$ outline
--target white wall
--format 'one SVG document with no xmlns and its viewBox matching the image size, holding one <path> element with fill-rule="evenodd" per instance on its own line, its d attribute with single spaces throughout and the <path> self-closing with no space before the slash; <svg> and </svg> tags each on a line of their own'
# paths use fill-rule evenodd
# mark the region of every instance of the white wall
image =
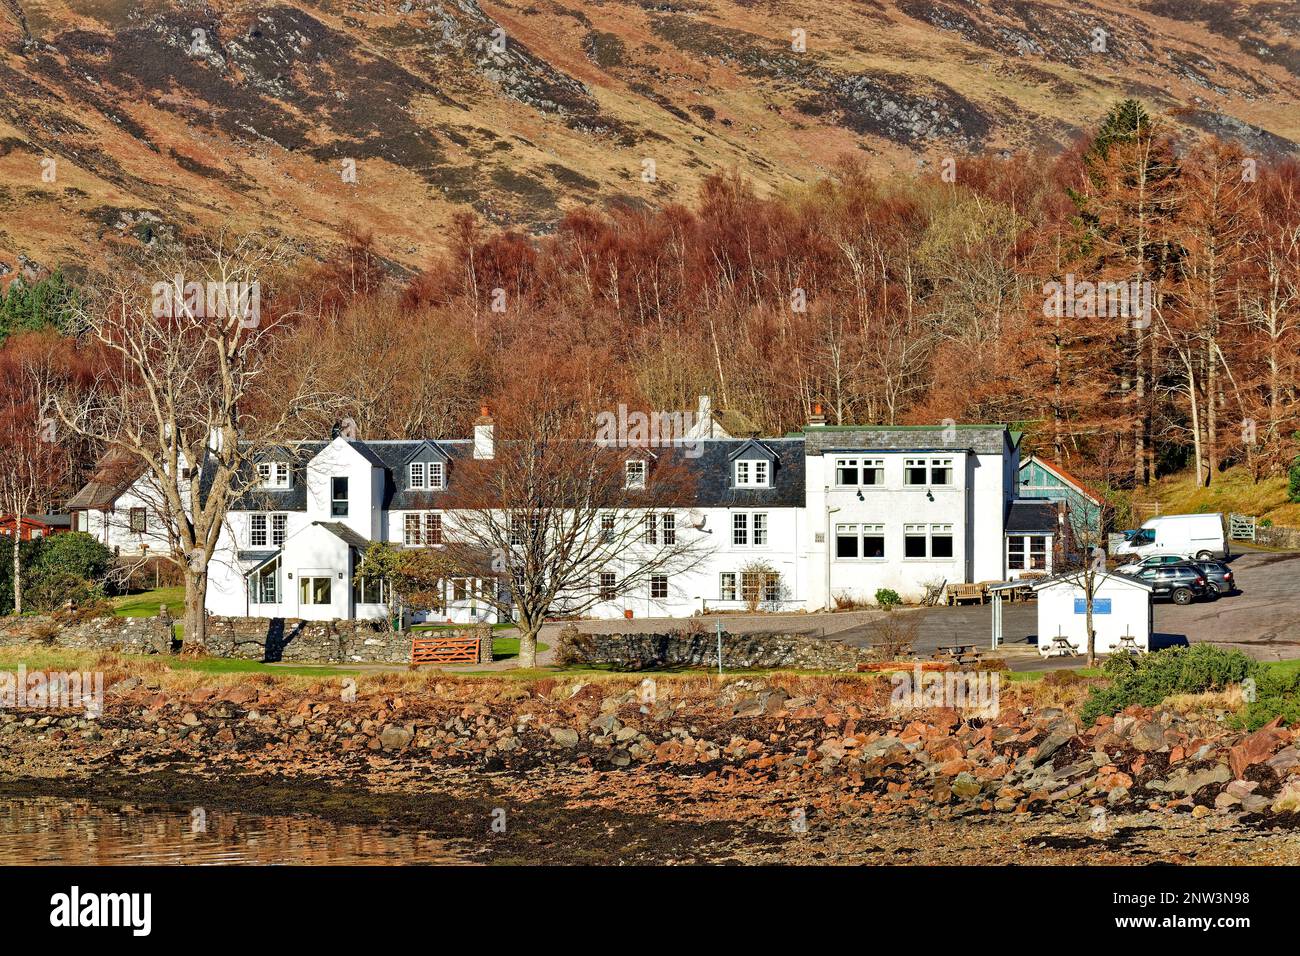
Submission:
<svg viewBox="0 0 1300 956">
<path fill-rule="evenodd" d="M 1140 648 L 1149 647 L 1150 631 L 1150 591 L 1109 578 L 1098 584 L 1094 599 L 1110 599 L 1111 614 L 1098 614 L 1094 608 L 1093 625 L 1096 635 L 1096 649 L 1098 653 L 1109 653 L 1126 632 L 1132 634 Z M 1060 633 L 1078 648 L 1078 653 L 1086 653 L 1087 645 L 1086 613 L 1075 613 L 1075 599 L 1085 599 L 1086 593 L 1083 587 L 1063 580 L 1037 590 L 1038 646 L 1041 653 L 1047 653 L 1054 638 Z"/>
</svg>

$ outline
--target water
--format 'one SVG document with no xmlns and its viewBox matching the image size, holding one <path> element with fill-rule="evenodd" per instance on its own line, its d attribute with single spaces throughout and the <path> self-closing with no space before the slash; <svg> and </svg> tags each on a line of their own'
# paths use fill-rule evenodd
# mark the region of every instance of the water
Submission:
<svg viewBox="0 0 1300 956">
<path fill-rule="evenodd" d="M 421 832 L 332 823 L 309 815 L 269 816 L 209 809 L 196 819 L 189 810 L 145 805 L 99 805 L 87 800 L 26 797 L 0 799 L 0 865 L 217 865 L 240 864 L 361 865 L 445 864 L 466 862 L 444 842 Z"/>
</svg>

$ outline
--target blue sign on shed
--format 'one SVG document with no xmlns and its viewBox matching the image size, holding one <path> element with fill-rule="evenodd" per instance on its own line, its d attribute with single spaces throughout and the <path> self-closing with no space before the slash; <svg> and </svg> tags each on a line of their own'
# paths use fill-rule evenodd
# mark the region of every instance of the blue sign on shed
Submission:
<svg viewBox="0 0 1300 956">
<path fill-rule="evenodd" d="M 1110 614 L 1112 610 L 1112 599 L 1108 598 L 1104 598 L 1094 597 L 1093 602 L 1093 615 Z M 1077 597 L 1074 600 L 1074 614 L 1087 614 L 1087 598 Z"/>
</svg>

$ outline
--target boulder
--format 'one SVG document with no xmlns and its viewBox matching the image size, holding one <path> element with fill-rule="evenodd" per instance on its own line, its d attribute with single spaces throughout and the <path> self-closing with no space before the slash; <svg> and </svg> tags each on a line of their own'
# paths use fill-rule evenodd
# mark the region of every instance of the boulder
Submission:
<svg viewBox="0 0 1300 956">
<path fill-rule="evenodd" d="M 384 727 L 379 736 L 378 741 L 380 747 L 387 751 L 395 751 L 403 749 L 410 744 L 413 734 L 411 730 L 399 725 L 388 724 Z"/>
</svg>

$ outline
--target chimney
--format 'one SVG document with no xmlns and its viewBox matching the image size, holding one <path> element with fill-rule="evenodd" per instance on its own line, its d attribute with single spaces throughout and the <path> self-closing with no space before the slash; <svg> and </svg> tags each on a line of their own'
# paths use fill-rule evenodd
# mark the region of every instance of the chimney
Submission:
<svg viewBox="0 0 1300 956">
<path fill-rule="evenodd" d="M 489 414 L 488 404 L 482 403 L 480 410 L 480 416 L 474 423 L 474 437 L 473 458 L 483 460 L 489 460 L 494 458 L 494 423 Z"/>
<path fill-rule="evenodd" d="M 342 428 L 341 421 L 335 420 L 331 428 L 330 435 L 331 440 L 339 438 L 342 433 Z"/>
<path fill-rule="evenodd" d="M 713 438 L 713 426 L 711 400 L 709 395 L 700 395 L 698 399 L 698 406 L 696 430 L 699 437 Z"/>
<path fill-rule="evenodd" d="M 813 412 L 808 421 L 809 426 L 821 426 L 826 424 L 821 403 L 818 402 L 813 404 Z"/>
</svg>

